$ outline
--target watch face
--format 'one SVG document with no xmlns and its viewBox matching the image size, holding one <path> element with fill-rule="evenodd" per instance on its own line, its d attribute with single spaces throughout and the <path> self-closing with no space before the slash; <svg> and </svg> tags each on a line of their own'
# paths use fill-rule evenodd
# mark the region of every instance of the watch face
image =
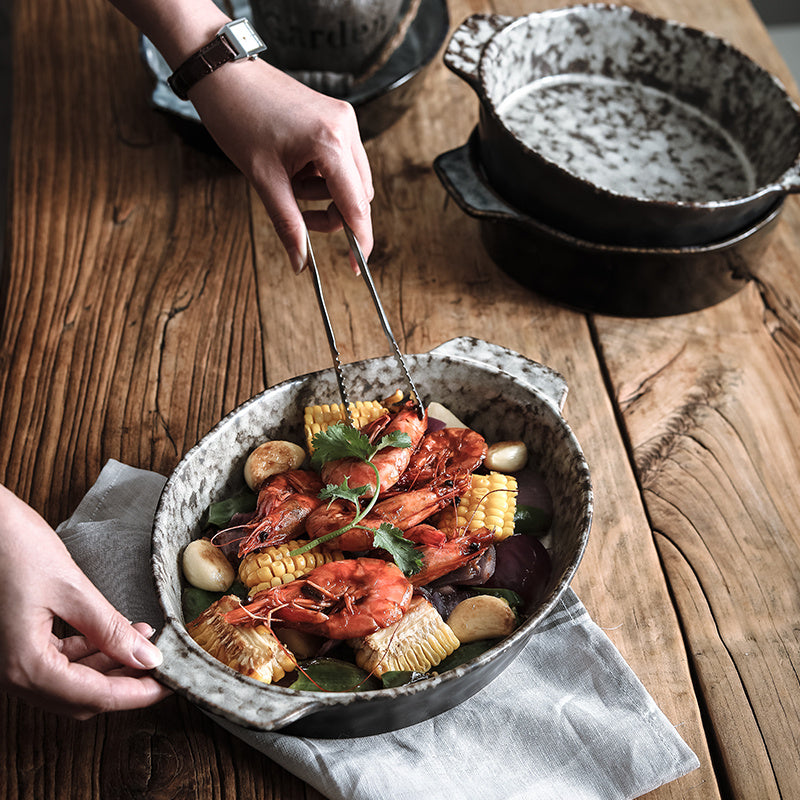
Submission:
<svg viewBox="0 0 800 800">
<path fill-rule="evenodd" d="M 240 18 L 224 26 L 225 35 L 229 42 L 236 51 L 239 57 L 244 57 L 254 55 L 265 50 L 266 46 L 248 19 Z"/>
</svg>

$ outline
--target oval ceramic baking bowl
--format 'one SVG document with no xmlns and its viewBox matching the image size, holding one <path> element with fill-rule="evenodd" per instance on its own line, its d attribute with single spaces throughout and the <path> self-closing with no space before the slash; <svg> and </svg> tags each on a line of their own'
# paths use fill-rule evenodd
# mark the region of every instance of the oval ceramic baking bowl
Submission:
<svg viewBox="0 0 800 800">
<path fill-rule="evenodd" d="M 543 223 L 513 207 L 490 186 L 478 158 L 477 138 L 474 134 L 466 145 L 438 156 L 434 163 L 435 171 L 446 189 L 462 210 L 479 221 L 481 238 L 488 253 L 498 266 L 528 288 L 566 305 L 586 311 L 633 317 L 665 316 L 695 311 L 722 301 L 744 287 L 758 272 L 760 261 L 782 209 L 783 199 L 777 199 L 764 215 L 733 235 L 699 246 L 671 247 L 638 247 L 602 244 L 577 237 Z"/>
<path fill-rule="evenodd" d="M 231 413 L 185 455 L 165 485 L 154 520 L 152 559 L 157 592 L 166 620 L 157 642 L 165 657 L 157 671 L 158 678 L 209 712 L 246 727 L 325 737 L 357 736 L 382 732 L 419 722 L 460 703 L 500 674 L 522 649 L 573 578 L 586 544 L 592 516 L 592 494 L 588 469 L 580 447 L 560 411 L 567 390 L 562 378 L 552 371 L 503 348 L 473 339 L 456 339 L 428 353 L 408 357 L 409 366 L 426 402 L 436 398 L 492 441 L 518 437 L 527 443 L 533 460 L 545 474 L 554 502 L 554 523 L 546 541 L 553 566 L 545 594 L 523 625 L 492 649 L 455 669 L 410 685 L 367 692 L 307 692 L 266 685 L 229 669 L 202 650 L 187 634 L 181 608 L 182 577 L 179 563 L 183 547 L 199 534 L 200 517 L 209 504 L 242 486 L 242 466 L 249 451 L 263 439 L 277 436 L 302 442 L 302 408 L 311 403 L 337 401 L 336 381 L 332 370 L 298 377 L 266 390 Z M 352 397 L 384 397 L 396 388 L 390 382 L 396 368 L 392 359 L 376 359 L 345 366 Z"/>
<path fill-rule="evenodd" d="M 660 247 L 702 245 L 727 237 L 763 217 L 787 193 L 800 191 L 800 111 L 774 77 L 717 36 L 624 7 L 597 4 L 570 7 L 515 18 L 492 15 L 471 16 L 454 32 L 444 55 L 445 63 L 475 90 L 480 100 L 479 129 L 480 157 L 491 185 L 516 208 L 560 230 L 600 243 Z"/>
</svg>

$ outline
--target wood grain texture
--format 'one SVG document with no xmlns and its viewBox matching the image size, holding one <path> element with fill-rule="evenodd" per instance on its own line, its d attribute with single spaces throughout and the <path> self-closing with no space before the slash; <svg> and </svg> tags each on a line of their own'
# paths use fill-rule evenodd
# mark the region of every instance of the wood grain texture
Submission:
<svg viewBox="0 0 800 800">
<path fill-rule="evenodd" d="M 800 613 L 800 532 L 798 528 L 798 341 L 798 202 L 790 197 L 763 263 L 759 281 L 725 302 L 699 313 L 658 320 L 595 319 L 597 338 L 634 461 L 649 518 L 686 641 L 712 747 L 722 762 L 717 768 L 727 797 L 795 797 L 798 785 L 798 675 L 797 620 Z M 782 79 L 796 98 L 797 89 L 758 21 L 746 30 L 740 25 L 746 4 L 728 3 L 713 27 Z M 698 13 L 718 10 L 674 3 L 673 13 L 695 22 Z"/>
<path fill-rule="evenodd" d="M 561 371 L 571 388 L 564 411 L 587 455 L 597 498 L 591 541 L 573 587 L 702 763 L 701 769 L 650 794 L 651 798 L 773 798 L 793 796 L 798 785 L 797 625 L 800 571 L 798 405 L 800 205 L 788 200 L 758 283 L 718 306 L 696 314 L 653 320 L 591 317 L 556 306 L 517 285 L 492 263 L 481 245 L 477 225 L 451 202 L 432 171 L 434 156 L 464 143 L 478 116 L 475 95 L 436 58 L 426 78 L 426 93 L 398 124 L 367 145 L 374 176 L 374 278 L 400 345 L 409 352 L 423 352 L 453 337 L 470 334 L 511 348 Z M 70 514 L 109 457 L 166 474 L 198 439 L 229 410 L 267 385 L 331 364 L 308 275 L 295 278 L 256 194 L 222 157 L 189 146 L 146 102 L 150 84 L 138 60 L 135 31 L 103 0 L 80 0 L 62 8 L 35 0 L 15 6 L 15 72 L 7 294 L 0 336 L 0 479 L 55 524 Z M 156 709 L 110 715 L 82 724 L 48 715 L 0 694 L 0 795 L 11 798 L 261 798 L 319 800 L 320 794 L 235 738 L 180 698 L 171 698 Z M 345 236 L 314 236 L 314 245 L 342 356 L 348 362 L 389 352 L 362 282 L 349 274 Z M 747 0 L 641 0 L 636 7 L 712 30 L 733 42 L 796 89 Z M 450 0 L 452 26 L 478 10 L 517 14 L 562 5 L 554 0 Z M 82 35 L 99 46 L 81 47 Z"/>
</svg>

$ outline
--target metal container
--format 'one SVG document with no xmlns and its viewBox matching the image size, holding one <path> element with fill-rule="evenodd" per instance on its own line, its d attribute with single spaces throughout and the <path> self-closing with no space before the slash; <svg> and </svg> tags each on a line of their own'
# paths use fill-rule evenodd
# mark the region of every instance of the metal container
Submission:
<svg viewBox="0 0 800 800">
<path fill-rule="evenodd" d="M 481 14 L 470 17 L 454 32 L 444 55 L 445 64 L 474 89 L 481 103 L 478 128 L 480 159 L 492 187 L 517 209 L 561 231 L 596 243 L 652 247 L 704 245 L 730 236 L 763 218 L 787 193 L 800 192 L 800 110 L 775 78 L 742 53 L 715 35 L 620 6 L 592 4 L 547 11 L 518 18 Z"/>
<path fill-rule="evenodd" d="M 186 454 L 167 481 L 156 512 L 152 544 L 152 563 L 158 597 L 166 620 L 157 642 L 165 660 L 155 671 L 159 679 L 207 711 L 248 728 L 334 738 L 375 734 L 417 723 L 459 704 L 499 675 L 518 654 L 572 580 L 586 546 L 592 515 L 592 493 L 588 468 L 579 445 L 561 413 L 567 386 L 557 373 L 506 349 L 474 339 L 455 339 L 425 354 L 406 357 L 425 401 L 439 400 L 492 441 L 514 438 L 527 442 L 532 461 L 542 470 L 554 500 L 554 523 L 546 541 L 553 570 L 543 598 L 520 627 L 488 652 L 450 671 L 406 686 L 367 692 L 307 692 L 263 684 L 229 669 L 201 649 L 187 634 L 181 608 L 182 578 L 179 559 L 186 544 L 200 532 L 200 519 L 208 505 L 242 487 L 242 467 L 249 451 L 265 438 L 277 437 L 302 441 L 302 408 L 310 403 L 335 401 L 338 392 L 332 369 L 298 377 L 270 388 L 232 412 Z M 394 370 L 392 359 L 375 359 L 345 366 L 353 396 L 371 398 L 389 395 L 395 387 L 387 383 Z"/>
</svg>

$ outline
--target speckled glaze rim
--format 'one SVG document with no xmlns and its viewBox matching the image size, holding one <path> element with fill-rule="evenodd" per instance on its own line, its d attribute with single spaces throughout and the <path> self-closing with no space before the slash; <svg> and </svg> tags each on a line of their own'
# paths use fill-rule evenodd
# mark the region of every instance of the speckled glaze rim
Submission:
<svg viewBox="0 0 800 800">
<path fill-rule="evenodd" d="M 545 413 L 557 429 L 556 433 L 565 450 L 557 455 L 579 476 L 573 497 L 569 498 L 577 520 L 574 549 L 559 579 L 534 613 L 510 636 L 486 653 L 440 676 L 405 686 L 360 693 L 347 692 L 315 693 L 262 684 L 225 667 L 200 648 L 189 636 L 182 620 L 171 610 L 169 597 L 180 581 L 177 558 L 173 561 L 164 557 L 170 511 L 170 498 L 182 477 L 181 465 L 190 463 L 203 445 L 254 404 L 261 403 L 272 393 L 310 379 L 324 381 L 331 392 L 336 383 L 331 369 L 288 380 L 261 393 L 230 413 L 196 445 L 188 451 L 166 483 L 157 508 L 153 529 L 152 562 L 157 594 L 166 620 L 157 642 L 164 655 L 164 663 L 154 671 L 160 680 L 204 709 L 243 727 L 258 730 L 276 730 L 321 709 L 364 704 L 389 698 L 397 701 L 445 686 L 482 667 L 498 655 L 520 647 L 552 609 L 570 583 L 581 561 L 587 542 L 593 514 L 593 494 L 588 466 L 576 438 L 560 412 L 568 389 L 559 373 L 505 348 L 468 337 L 448 341 L 420 358 L 440 358 L 443 364 L 465 364 L 489 377 L 493 375 L 513 384 L 531 400 L 535 415 Z M 394 359 L 384 358 L 359 363 L 389 370 Z M 413 368 L 415 355 L 408 359 Z M 490 364 L 502 363 L 502 368 Z"/>
<path fill-rule="evenodd" d="M 771 194 L 782 195 L 800 192 L 800 151 L 796 154 L 792 163 L 783 175 L 748 194 L 708 202 L 668 201 L 619 193 L 609 188 L 599 186 L 566 169 L 530 147 L 503 124 L 493 100 L 485 88 L 486 76 L 492 69 L 490 62 L 493 47 L 502 47 L 502 38 L 514 29 L 554 17 L 587 12 L 598 12 L 618 17 L 618 25 L 624 25 L 626 20 L 639 18 L 666 25 L 695 41 L 702 40 L 725 51 L 748 66 L 762 79 L 771 82 L 781 99 L 793 112 L 800 128 L 800 108 L 790 96 L 780 80 L 724 38 L 678 21 L 645 13 L 624 5 L 614 5 L 603 3 L 586 3 L 538 12 L 519 17 L 481 13 L 470 16 L 453 33 L 444 54 L 444 63 L 475 90 L 485 111 L 497 126 L 504 128 L 523 152 L 568 179 L 582 185 L 594 195 L 611 197 L 634 201 L 639 205 L 654 210 L 676 208 L 706 210 L 723 209 L 754 201 Z"/>
</svg>

